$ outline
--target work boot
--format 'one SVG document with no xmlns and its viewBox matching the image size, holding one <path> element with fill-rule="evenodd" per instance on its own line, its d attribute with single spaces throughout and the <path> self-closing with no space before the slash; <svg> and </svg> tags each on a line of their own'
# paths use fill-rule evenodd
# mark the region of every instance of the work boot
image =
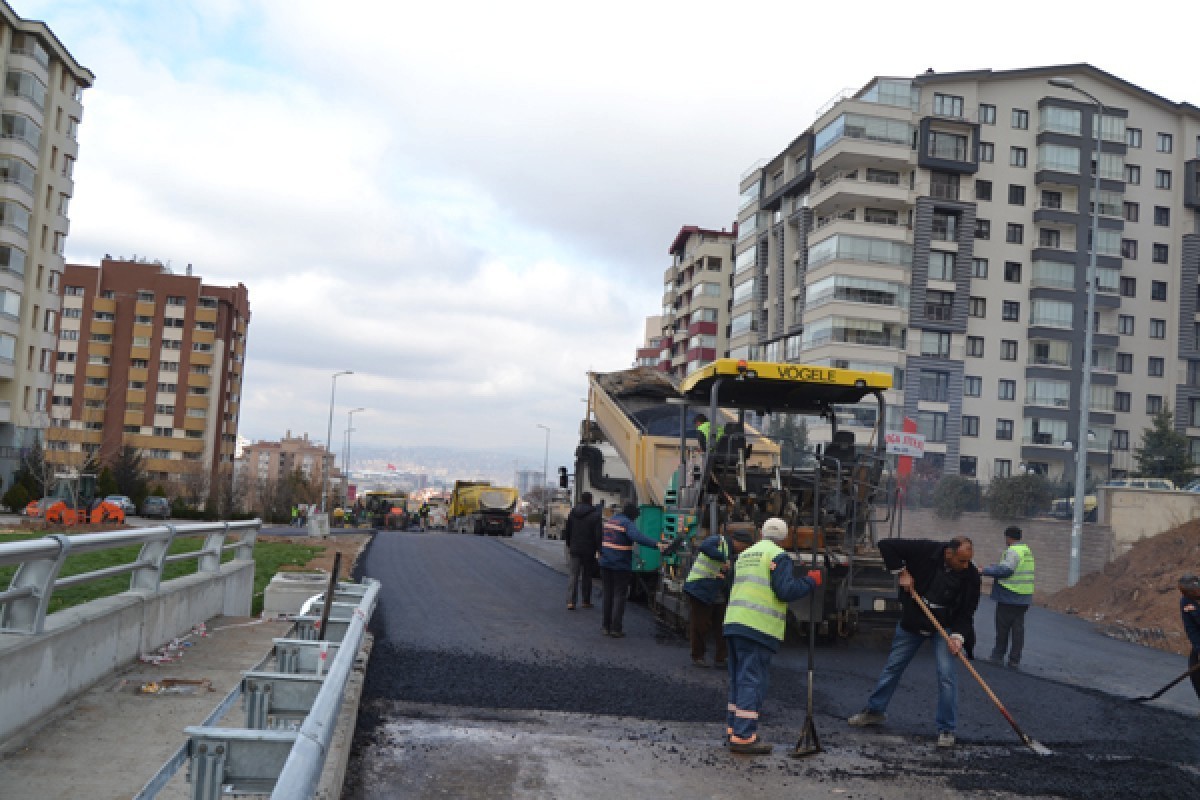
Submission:
<svg viewBox="0 0 1200 800">
<path fill-rule="evenodd" d="M 728 665 L 727 661 L 723 660 L 719 660 L 714 662 L 714 667 L 720 669 L 727 669 Z"/>
<path fill-rule="evenodd" d="M 886 720 L 886 714 L 881 712 L 875 712 L 868 710 L 864 710 L 848 718 L 848 722 L 851 726 L 860 727 L 882 725 Z"/>
<path fill-rule="evenodd" d="M 1006 666 L 1010 669 L 1016 671 L 1020 670 L 1019 662 L 1009 661 Z"/>
<path fill-rule="evenodd" d="M 588 602 L 584 602 L 581 607 L 584 609 L 590 609 L 594 607 L 592 603 Z"/>
<path fill-rule="evenodd" d="M 695 667 L 702 668 L 709 668 L 709 664 L 705 660 L 701 658 L 693 658 L 692 662 Z"/>
<path fill-rule="evenodd" d="M 943 731 L 938 734 L 937 747 L 942 748 L 953 748 L 956 742 L 956 738 L 954 732 Z"/>
<path fill-rule="evenodd" d="M 773 746 L 758 739 L 756 739 L 747 743 L 732 742 L 729 747 L 730 751 L 737 754 L 754 755 L 764 755 L 769 754 L 773 751 Z"/>
<path fill-rule="evenodd" d="M 602 634 L 606 636 L 610 636 L 612 635 L 611 630 L 607 628 L 603 628 L 602 630 Z"/>
<path fill-rule="evenodd" d="M 622 638 L 626 635 L 623 631 L 617 630 L 613 630 L 615 631 L 611 631 L 609 635 L 613 638 Z"/>
<path fill-rule="evenodd" d="M 567 610 L 575 610 L 576 607 L 574 603 L 568 603 L 567 606 Z"/>
</svg>

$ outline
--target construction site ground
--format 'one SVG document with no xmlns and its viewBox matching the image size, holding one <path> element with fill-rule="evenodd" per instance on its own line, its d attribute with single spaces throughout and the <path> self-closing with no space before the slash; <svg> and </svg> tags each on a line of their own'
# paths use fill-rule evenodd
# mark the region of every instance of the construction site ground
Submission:
<svg viewBox="0 0 1200 800">
<path fill-rule="evenodd" d="M 935 675 L 931 647 L 917 654 L 894 699 L 882 729 L 851 729 L 845 719 L 862 708 L 887 655 L 886 637 L 870 636 L 815 648 L 814 721 L 823 753 L 799 760 L 788 757 L 806 722 L 807 660 L 804 642 L 789 642 L 775 658 L 762 724 L 763 737 L 777 746 L 770 757 L 734 756 L 722 746 L 727 679 L 723 671 L 692 667 L 684 637 L 660 626 L 646 607 L 629 607 L 623 640 L 601 635 L 599 609 L 566 610 L 563 545 L 532 531 L 507 541 L 466 535 L 398 533 L 376 535 L 363 558 L 362 571 L 387 586 L 373 621 L 376 643 L 366 681 L 344 799 L 397 797 L 544 798 L 792 796 L 854 798 L 1175 798 L 1200 796 L 1200 704 L 1185 681 L 1150 705 L 1130 702 L 1163 686 L 1187 667 L 1182 657 L 1104 635 L 1085 619 L 1039 607 L 1029 611 L 1025 667 L 1019 672 L 976 661 L 976 667 L 1025 732 L 1054 752 L 1045 758 L 1028 749 L 963 667 L 959 666 L 959 746 L 946 752 L 935 747 Z M 977 613 L 980 649 L 991 646 L 993 604 L 986 598 Z"/>
</svg>

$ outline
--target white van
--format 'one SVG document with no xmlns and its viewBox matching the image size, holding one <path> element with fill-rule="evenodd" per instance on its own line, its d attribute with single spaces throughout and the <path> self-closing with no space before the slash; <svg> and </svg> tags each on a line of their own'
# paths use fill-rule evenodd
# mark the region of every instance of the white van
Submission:
<svg viewBox="0 0 1200 800">
<path fill-rule="evenodd" d="M 1108 488 L 1143 489 L 1149 489 L 1173 491 L 1177 489 L 1171 480 L 1162 478 L 1128 478 L 1105 481 L 1101 486 Z"/>
</svg>

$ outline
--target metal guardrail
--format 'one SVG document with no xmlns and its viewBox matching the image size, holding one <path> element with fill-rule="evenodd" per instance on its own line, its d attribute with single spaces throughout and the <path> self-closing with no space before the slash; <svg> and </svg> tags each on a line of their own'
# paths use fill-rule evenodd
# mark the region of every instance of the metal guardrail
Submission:
<svg viewBox="0 0 1200 800">
<path fill-rule="evenodd" d="M 247 521 L 169 525 L 87 534 L 53 534 L 37 539 L 0 544 L 0 566 L 18 566 L 8 589 L 0 592 L 0 632 L 9 633 L 38 634 L 43 632 L 50 600 L 55 590 L 130 573 L 130 590 L 158 591 L 166 564 L 197 559 L 199 573 L 218 573 L 224 552 L 235 551 L 239 560 L 252 560 L 255 540 L 262 523 L 257 519 Z M 141 550 L 133 562 L 62 578 L 58 577 L 68 556 L 112 549 L 140 544 Z M 177 536 L 206 535 L 204 545 L 198 551 L 168 555 L 171 544 Z M 237 541 L 225 543 L 231 533 L 241 533 Z"/>
<path fill-rule="evenodd" d="M 276 800 L 307 800 L 315 795 L 323 771 L 345 691 L 380 591 L 380 582 L 368 578 L 363 584 L 338 583 L 324 641 L 315 640 L 314 616 L 296 617 L 286 636 L 274 640 L 274 647 L 255 667 L 243 673 L 243 679 L 200 725 L 185 728 L 187 740 L 133 799 L 152 800 L 167 786 L 182 765 L 187 762 L 192 800 L 216 800 L 229 794 L 268 794 Z M 240 697 L 245 714 L 245 728 L 214 727 Z"/>
</svg>

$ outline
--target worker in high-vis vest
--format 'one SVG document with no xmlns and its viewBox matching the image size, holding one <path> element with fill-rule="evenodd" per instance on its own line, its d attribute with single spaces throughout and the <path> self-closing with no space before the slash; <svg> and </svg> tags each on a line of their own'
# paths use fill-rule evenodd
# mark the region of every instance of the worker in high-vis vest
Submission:
<svg viewBox="0 0 1200 800">
<path fill-rule="evenodd" d="M 732 561 L 755 542 L 753 530 L 735 529 L 732 533 L 716 534 L 707 537 L 699 545 L 696 557 L 683 587 L 689 606 L 689 635 L 693 665 L 707 669 L 709 665 L 705 660 L 706 643 L 711 634 L 715 640 L 715 659 L 713 665 L 718 668 L 727 668 L 727 648 L 722 629 L 732 577 Z"/>
<path fill-rule="evenodd" d="M 814 570 L 802 577 L 794 574 L 794 563 L 779 544 L 788 536 L 788 526 L 784 520 L 772 517 L 762 525 L 762 539 L 742 553 L 735 561 L 733 584 L 726 612 L 723 633 L 727 640 L 730 691 L 727 709 L 727 738 L 731 752 L 753 755 L 769 754 L 773 748 L 758 737 L 758 721 L 767 688 L 770 662 L 785 636 L 788 603 L 805 597 L 822 584 L 820 570 Z"/>
<path fill-rule="evenodd" d="M 1011 525 L 1004 532 L 1006 549 L 1001 561 L 982 570 L 982 575 L 994 578 L 991 596 L 996 604 L 995 615 L 996 642 L 988 660 L 994 663 L 1003 663 L 1007 652 L 1007 667 L 1018 670 L 1022 656 L 1025 634 L 1024 624 L 1025 616 L 1031 604 L 1035 586 L 1035 561 L 1031 549 L 1021 541 L 1023 536 L 1021 528 Z"/>
</svg>

